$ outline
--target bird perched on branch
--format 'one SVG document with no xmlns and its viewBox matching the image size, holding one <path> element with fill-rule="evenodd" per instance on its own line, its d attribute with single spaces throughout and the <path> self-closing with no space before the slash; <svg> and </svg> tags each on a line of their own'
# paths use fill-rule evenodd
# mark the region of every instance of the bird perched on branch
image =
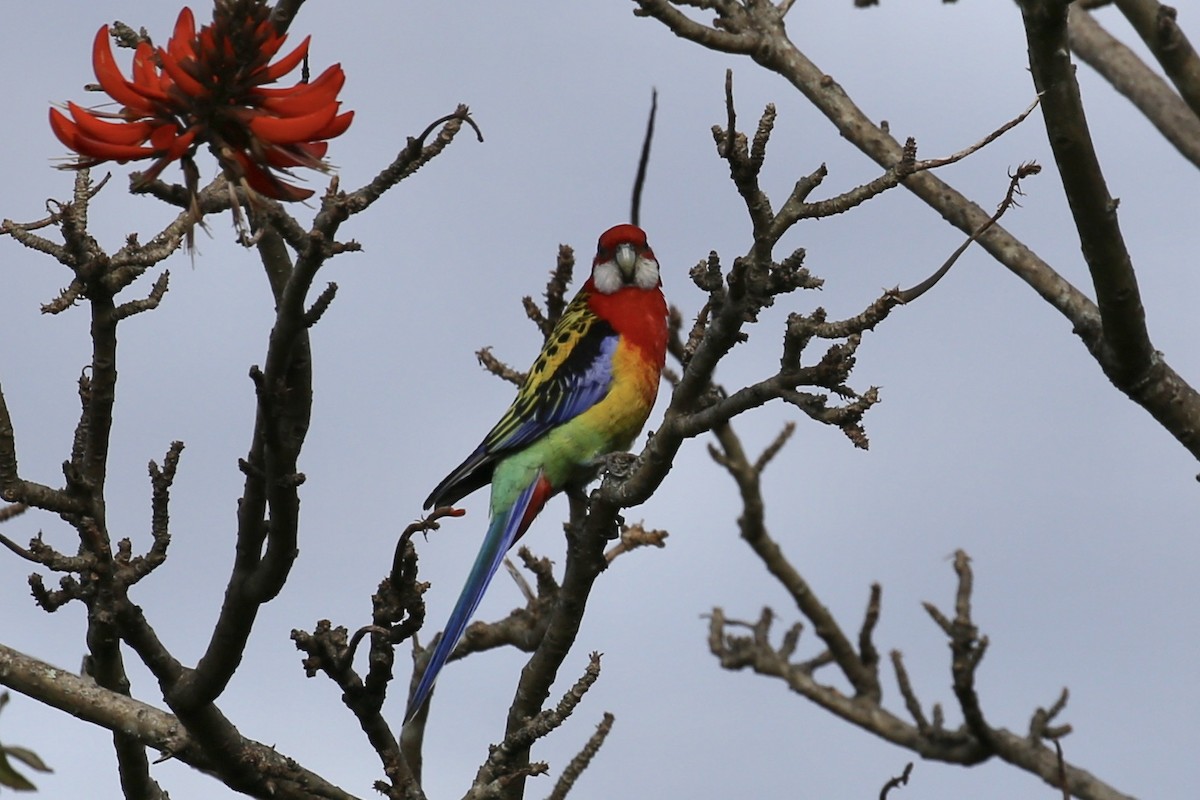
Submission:
<svg viewBox="0 0 1200 800">
<path fill-rule="evenodd" d="M 447 624 L 410 701 L 405 719 L 411 719 L 426 701 L 439 672 L 467 626 L 507 551 L 525 532 L 550 497 L 574 482 L 587 481 L 601 457 L 629 448 L 645 422 L 655 401 L 666 352 L 668 311 L 661 289 L 659 266 L 642 229 L 622 223 L 601 234 L 591 275 L 554 327 L 509 409 L 473 453 L 436 487 L 425 502 L 425 509 L 452 504 L 486 484 L 491 483 L 490 524 L 478 555 Z"/>
</svg>

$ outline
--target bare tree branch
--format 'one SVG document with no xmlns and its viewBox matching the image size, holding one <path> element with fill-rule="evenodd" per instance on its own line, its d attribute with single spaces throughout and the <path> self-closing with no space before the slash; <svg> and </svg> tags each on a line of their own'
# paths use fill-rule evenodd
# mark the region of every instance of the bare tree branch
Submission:
<svg viewBox="0 0 1200 800">
<path fill-rule="evenodd" d="M 478 141 L 483 142 L 483 136 L 477 125 L 471 117 L 467 106 L 460 104 L 454 112 L 434 121 L 418 136 L 409 138 L 405 149 L 401 151 L 390 165 L 382 171 L 369 183 L 346 196 L 342 202 L 346 214 L 357 214 L 369 207 L 386 192 L 417 171 L 443 151 L 452 142 L 464 123 L 475 131 Z M 440 125 L 441 129 L 432 142 L 426 146 L 425 141 Z"/>
<path fill-rule="evenodd" d="M 0 683 L 83 720 L 114 731 L 119 731 L 140 743 L 206 772 L 213 772 L 213 763 L 176 718 L 165 712 L 123 695 L 106 690 L 95 683 L 0 645 Z M 272 747 L 243 738 L 239 744 L 246 750 L 246 756 L 273 783 L 272 793 L 252 796 L 311 800 L 315 797 L 331 800 L 354 800 L 353 796 L 304 769 Z"/>
<path fill-rule="evenodd" d="M 880 615 L 880 589 L 874 585 L 860 632 L 857 652 L 838 622 L 788 560 L 767 530 L 759 474 L 729 424 L 716 432 L 722 449 L 715 457 L 733 478 L 741 494 L 742 512 L 737 520 L 741 534 L 773 576 L 786 588 L 800 612 L 812 625 L 826 650 L 804 662 L 791 659 L 801 636 L 799 626 L 794 626 L 777 646 L 771 642 L 770 631 L 775 615 L 765 608 L 756 623 L 728 620 L 720 607 L 713 610 L 710 620 L 709 647 L 725 669 L 753 669 L 757 674 L 780 678 L 793 691 L 834 714 L 874 734 L 930 759 L 969 765 L 997 756 L 1057 787 L 1063 784 L 1062 774 L 1075 797 L 1113 800 L 1127 797 L 1077 766 L 1063 765 L 1045 742 L 1067 732 L 1047 724 L 1065 708 L 1065 694 L 1049 710 L 1037 709 L 1032 718 L 1029 737 L 987 724 L 975 685 L 975 674 L 987 647 L 987 638 L 980 636 L 970 616 L 973 578 L 967 555 L 959 550 L 954 561 L 958 580 L 952 619 L 927 602 L 925 607 L 950 641 L 952 684 L 966 723 L 956 730 L 946 729 L 936 707 L 932 723 L 926 718 L 898 652 L 891 653 L 900 691 L 913 723 L 906 722 L 883 707 L 877 655 L 870 637 Z M 856 690 L 849 698 L 834 685 L 818 680 L 817 671 L 833 663 Z M 750 629 L 750 637 L 730 635 L 729 628 Z"/>
<path fill-rule="evenodd" d="M 528 759 L 529 748 L 532 743 L 557 729 L 573 712 L 586 693 L 600 676 L 600 654 L 593 652 L 589 658 L 589 664 L 583 675 L 562 698 L 555 708 L 543 710 L 518 725 L 513 726 L 511 715 L 509 728 L 502 742 L 491 749 L 491 754 L 479 771 L 471 790 L 465 797 L 469 799 L 506 796 L 513 786 L 521 785 L 525 776 L 545 772 L 545 765 L 531 764 Z"/>
<path fill-rule="evenodd" d="M 1097 295 L 1097 302 L 1101 315 L 1104 349 L 1102 363 L 1113 382 L 1127 391 L 1144 379 L 1156 357 L 1145 326 L 1145 317 L 1132 264 L 1117 221 L 1117 201 L 1110 196 L 1090 136 L 1067 45 L 1066 14 L 1067 4 L 1052 0 L 1023 0 L 1020 5 L 1025 22 L 1033 80 L 1043 98 L 1043 113 L 1049 141 L 1056 160 Z"/>
<path fill-rule="evenodd" d="M 1068 9 L 1068 33 L 1071 49 L 1079 58 L 1098 72 L 1135 106 L 1177 150 L 1195 166 L 1200 167 L 1200 119 L 1165 80 L 1152 70 L 1129 48 L 1106 31 L 1092 14 L 1076 3 Z"/>
<path fill-rule="evenodd" d="M 1194 456 L 1200 459 L 1200 395 L 1156 354 L 1145 335 L 1140 304 L 1115 223 L 1115 209 L 1095 170 L 1088 170 L 1081 163 L 1095 160 L 1086 154 L 1070 154 L 1061 168 L 1082 219 L 1099 223 L 1097 230 L 1085 229 L 1081 233 L 1100 304 L 1094 303 L 998 224 L 978 239 L 986 251 L 1016 274 L 1072 323 L 1073 329 L 1114 384 L 1145 409 Z M 902 145 L 853 103 L 831 76 L 812 63 L 789 39 L 783 26 L 784 9 L 762 0 L 744 3 L 718 2 L 711 5 L 717 16 L 713 27 L 691 19 L 668 0 L 636 0 L 636 15 L 655 18 L 679 36 L 713 50 L 750 56 L 760 65 L 783 76 L 835 125 L 841 135 L 886 169 L 903 160 Z M 1070 72 L 1065 28 L 1066 2 L 1022 2 L 1031 26 L 1031 50 L 1037 85 L 1045 89 L 1044 106 L 1053 94 L 1053 108 L 1044 108 L 1044 115 L 1076 142 L 1086 133 L 1077 105 L 1077 92 Z M 988 216 L 975 204 L 927 171 L 907 176 L 902 183 L 953 225 L 969 234 L 983 225 Z M 1085 186 L 1101 193 L 1085 197 Z M 1076 166 L 1085 171 L 1067 176 Z"/>
<path fill-rule="evenodd" d="M 913 766 L 912 762 L 909 762 L 900 775 L 889 780 L 882 788 L 880 794 L 880 800 L 886 800 L 891 791 L 898 787 L 907 785 Z"/>
<path fill-rule="evenodd" d="M 1115 0 L 1116 5 L 1130 22 L 1150 49 L 1194 114 L 1200 118 L 1200 58 L 1182 30 L 1177 26 L 1175 9 L 1161 4 L 1155 0 Z"/>
<path fill-rule="evenodd" d="M 574 786 L 581 774 L 590 764 L 611 731 L 615 718 L 611 713 L 605 712 L 595 731 L 582 749 L 563 770 L 551 793 L 547 796 L 547 800 L 563 800 Z"/>
</svg>

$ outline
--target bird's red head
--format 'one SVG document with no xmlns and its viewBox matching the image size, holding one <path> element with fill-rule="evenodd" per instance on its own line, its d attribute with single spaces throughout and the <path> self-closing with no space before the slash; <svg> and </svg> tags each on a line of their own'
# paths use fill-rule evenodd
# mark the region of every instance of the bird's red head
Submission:
<svg viewBox="0 0 1200 800">
<path fill-rule="evenodd" d="M 611 294 L 627 286 L 650 290 L 660 285 L 659 266 L 643 230 L 633 224 L 620 224 L 607 230 L 599 237 L 597 253 L 593 263 L 592 279 L 597 290 L 604 294 Z"/>
<path fill-rule="evenodd" d="M 638 247 L 647 248 L 647 234 L 639 227 L 632 224 L 625 223 L 614 226 L 600 235 L 598 245 L 598 254 L 604 254 L 607 250 L 610 257 L 616 246 L 622 243 L 628 243 Z"/>
</svg>

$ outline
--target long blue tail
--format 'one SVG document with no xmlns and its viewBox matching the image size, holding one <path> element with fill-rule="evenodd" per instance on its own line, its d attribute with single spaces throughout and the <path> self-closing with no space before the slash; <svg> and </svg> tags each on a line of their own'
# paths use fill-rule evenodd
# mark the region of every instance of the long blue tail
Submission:
<svg viewBox="0 0 1200 800">
<path fill-rule="evenodd" d="M 537 478 L 523 490 L 509 509 L 493 518 L 479 552 L 440 639 L 437 644 L 406 710 L 405 723 L 411 720 L 420 709 L 428 697 L 440 671 L 471 620 L 485 592 L 509 549 L 523 531 L 522 523 L 542 480 L 540 471 Z"/>
</svg>

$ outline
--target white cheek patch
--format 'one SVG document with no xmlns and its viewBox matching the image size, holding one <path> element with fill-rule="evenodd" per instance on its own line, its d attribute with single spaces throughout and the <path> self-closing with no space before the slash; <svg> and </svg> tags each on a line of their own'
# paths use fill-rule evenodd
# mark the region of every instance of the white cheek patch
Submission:
<svg viewBox="0 0 1200 800">
<path fill-rule="evenodd" d="M 647 290 L 655 288 L 659 283 L 659 265 L 654 259 L 639 256 L 634 266 L 633 273 L 630 279 L 626 280 L 615 260 L 606 261 L 594 266 L 592 275 L 594 284 L 597 290 L 604 294 L 612 294 L 627 285 L 631 285 Z"/>
<path fill-rule="evenodd" d="M 659 282 L 659 265 L 655 260 L 641 256 L 639 256 L 636 263 L 634 272 L 633 283 L 643 289 L 651 289 L 657 286 Z"/>
<path fill-rule="evenodd" d="M 603 294 L 612 294 L 619 290 L 624 284 L 619 268 L 614 260 L 594 265 L 592 277 L 597 290 Z"/>
<path fill-rule="evenodd" d="M 629 285 L 642 289 L 652 289 L 659 284 L 659 262 L 639 254 L 632 274 L 627 280 L 617 264 L 617 259 L 605 261 L 592 267 L 592 281 L 600 294 L 610 294 Z"/>
</svg>

